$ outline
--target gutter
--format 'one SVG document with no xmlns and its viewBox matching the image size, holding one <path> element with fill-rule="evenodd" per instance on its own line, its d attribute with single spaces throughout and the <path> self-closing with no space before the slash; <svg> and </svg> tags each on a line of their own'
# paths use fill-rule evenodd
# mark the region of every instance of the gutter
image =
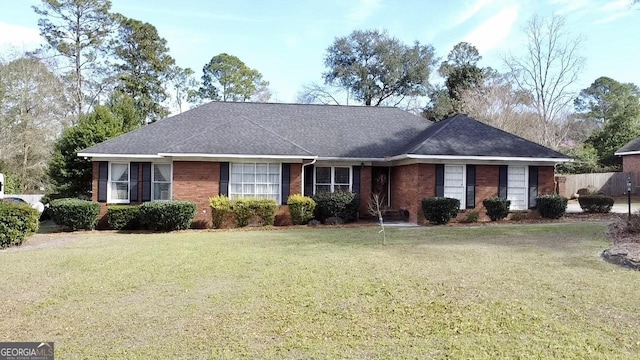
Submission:
<svg viewBox="0 0 640 360">
<path fill-rule="evenodd" d="M 318 159 L 317 155 L 311 162 L 306 164 L 304 163 L 302 164 L 301 179 L 301 192 L 303 196 L 307 196 L 304 192 L 305 171 L 305 167 L 316 163 Z"/>
</svg>

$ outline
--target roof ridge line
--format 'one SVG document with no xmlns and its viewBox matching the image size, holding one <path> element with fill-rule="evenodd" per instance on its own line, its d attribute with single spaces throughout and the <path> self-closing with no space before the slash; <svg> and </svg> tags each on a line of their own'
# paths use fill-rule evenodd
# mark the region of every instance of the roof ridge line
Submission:
<svg viewBox="0 0 640 360">
<path fill-rule="evenodd" d="M 458 116 L 460 114 L 456 114 L 455 116 L 442 120 L 440 123 L 446 122 L 445 124 L 441 125 L 441 127 L 435 131 L 435 132 L 424 139 L 418 144 L 412 148 L 408 149 L 406 153 L 410 153 L 413 152 L 425 142 L 431 138 L 432 138 L 438 134 L 449 125 L 450 121 L 447 120 L 452 120 Z M 437 125 L 438 123 L 438 122 L 437 122 L 430 126 Z"/>
<path fill-rule="evenodd" d="M 247 121 L 269 132 L 279 138 L 293 145 L 306 152 L 310 155 L 315 156 L 312 152 L 299 145 L 292 141 L 280 135 L 276 132 L 271 129 L 268 128 L 249 119 L 244 119 Z"/>
</svg>

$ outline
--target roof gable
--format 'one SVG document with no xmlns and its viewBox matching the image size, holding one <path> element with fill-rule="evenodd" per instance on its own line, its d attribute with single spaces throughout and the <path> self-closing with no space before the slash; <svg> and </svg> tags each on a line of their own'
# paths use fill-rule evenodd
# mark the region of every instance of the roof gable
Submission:
<svg viewBox="0 0 640 360">
<path fill-rule="evenodd" d="M 478 121 L 466 115 L 460 114 L 434 124 L 419 135 L 402 151 L 407 154 L 420 155 L 480 156 L 495 157 L 550 158 L 568 159 L 567 156 L 538 144 Z"/>
<path fill-rule="evenodd" d="M 614 154 L 619 155 L 626 153 L 636 153 L 636 152 L 640 153 L 640 137 L 639 137 L 632 140 L 619 149 L 619 150 Z"/>
</svg>

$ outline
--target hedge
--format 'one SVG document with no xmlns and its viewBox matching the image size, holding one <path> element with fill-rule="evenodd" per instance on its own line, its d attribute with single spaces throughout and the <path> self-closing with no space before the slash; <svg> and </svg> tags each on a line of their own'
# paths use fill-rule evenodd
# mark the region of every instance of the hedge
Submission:
<svg viewBox="0 0 640 360">
<path fill-rule="evenodd" d="M 221 228 L 223 226 L 224 220 L 227 214 L 231 212 L 231 202 L 227 196 L 223 195 L 213 197 L 209 198 L 209 203 L 211 208 L 212 222 L 213 227 L 217 228 Z"/>
<path fill-rule="evenodd" d="M 588 213 L 609 213 L 614 203 L 614 198 L 604 195 L 583 195 L 578 197 L 578 201 L 582 210 Z"/>
<path fill-rule="evenodd" d="M 258 217 L 263 225 L 274 225 L 276 214 L 278 207 L 276 201 L 272 199 L 240 198 L 241 199 L 236 199 L 231 202 L 231 208 L 236 220 L 237 226 L 242 227 L 247 226 L 253 217 Z"/>
<path fill-rule="evenodd" d="M 338 217 L 342 219 L 346 222 L 354 221 L 357 217 L 357 214 L 360 203 L 360 197 L 354 193 L 343 191 L 338 191 L 334 192 L 320 192 L 312 197 L 316 204 L 314 211 L 315 218 L 323 222 L 332 217 Z"/>
<path fill-rule="evenodd" d="M 0 202 L 0 249 L 23 244 L 28 236 L 38 231 L 39 225 L 39 218 L 40 214 L 34 209 L 27 205 Z"/>
<path fill-rule="evenodd" d="M 483 205 L 486 209 L 487 214 L 492 221 L 500 220 L 506 218 L 509 212 L 510 204 L 511 204 L 510 200 L 498 197 L 494 197 L 483 200 Z"/>
<path fill-rule="evenodd" d="M 543 218 L 558 219 L 564 216 L 567 207 L 568 199 L 564 197 L 557 194 L 550 195 L 543 195 L 536 197 L 536 205 L 540 213 Z"/>
<path fill-rule="evenodd" d="M 292 223 L 295 225 L 301 225 L 306 224 L 313 218 L 316 205 L 315 201 L 310 197 L 303 196 L 299 194 L 293 194 L 288 197 L 287 203 L 291 217 Z"/>
<path fill-rule="evenodd" d="M 50 203 L 50 211 L 53 221 L 58 225 L 64 226 L 74 231 L 80 229 L 90 230 L 94 229 L 98 221 L 100 209 L 100 204 L 94 202 L 72 198 L 52 200 Z"/>
<path fill-rule="evenodd" d="M 456 217 L 460 208 L 460 201 L 457 199 L 445 197 L 434 197 L 430 198 L 424 198 L 422 201 L 422 209 L 425 217 L 429 222 L 442 225 L 448 223 L 451 219 Z"/>
<path fill-rule="evenodd" d="M 107 215 L 109 226 L 115 230 L 135 230 L 141 228 L 140 210 L 139 206 L 125 205 L 112 205 L 107 207 Z"/>
<path fill-rule="evenodd" d="M 196 214 L 196 207 L 195 203 L 187 201 L 151 201 L 143 204 L 139 206 L 140 218 L 142 225 L 153 231 L 163 231 L 184 230 L 189 228 Z"/>
</svg>

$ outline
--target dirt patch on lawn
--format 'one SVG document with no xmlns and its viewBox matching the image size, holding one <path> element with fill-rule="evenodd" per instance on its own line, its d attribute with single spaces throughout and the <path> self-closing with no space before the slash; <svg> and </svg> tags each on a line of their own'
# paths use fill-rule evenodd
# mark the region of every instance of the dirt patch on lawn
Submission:
<svg viewBox="0 0 640 360">
<path fill-rule="evenodd" d="M 635 214 L 630 217 L 624 216 L 618 216 L 609 226 L 607 232 L 607 236 L 614 244 L 610 247 L 602 252 L 602 256 L 606 261 L 636 270 L 640 270 L 640 215 Z"/>
</svg>

